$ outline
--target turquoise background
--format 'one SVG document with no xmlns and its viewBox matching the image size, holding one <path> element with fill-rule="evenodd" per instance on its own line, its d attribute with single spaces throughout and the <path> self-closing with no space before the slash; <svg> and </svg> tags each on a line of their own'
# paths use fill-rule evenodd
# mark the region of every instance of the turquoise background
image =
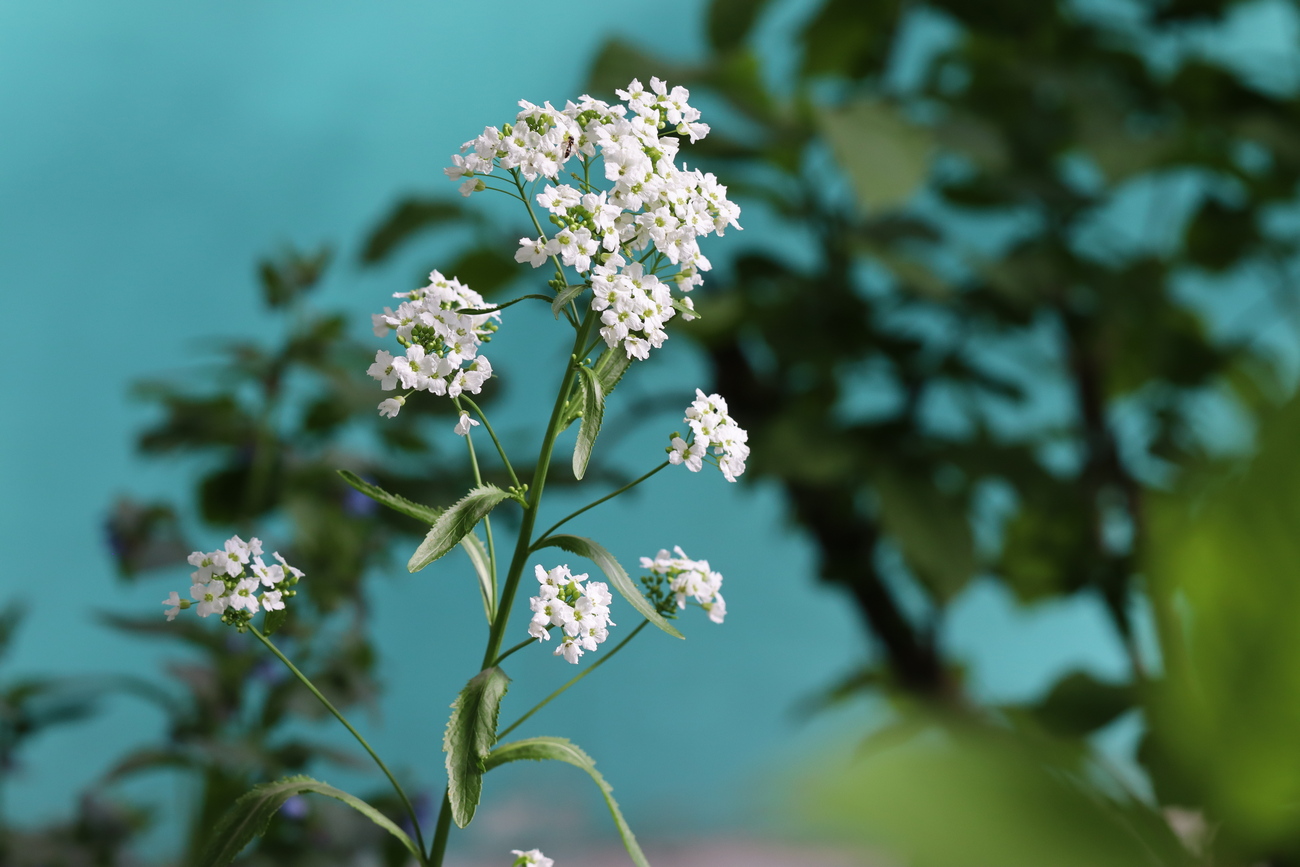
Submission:
<svg viewBox="0 0 1300 867">
<path fill-rule="evenodd" d="M 94 623 L 94 611 L 159 612 L 158 600 L 185 583 L 183 572 L 130 586 L 116 582 L 100 525 L 116 495 L 179 495 L 193 467 L 137 460 L 131 439 L 149 412 L 127 400 L 128 384 L 142 376 L 180 376 L 205 358 L 211 337 L 274 334 L 258 303 L 252 262 L 283 242 L 341 244 L 342 259 L 318 301 L 356 312 L 358 335 L 391 292 L 406 289 L 428 250 L 366 273 L 353 266 L 358 239 L 399 195 L 419 190 L 455 195 L 440 171 L 463 140 L 512 115 L 517 99 L 561 101 L 577 94 L 595 47 L 617 32 L 684 59 L 704 51 L 697 0 L 662 0 L 655 4 L 497 2 L 488 7 L 406 0 L 384 2 L 5 0 L 0 3 L 0 546 L 5 558 L 0 600 L 26 599 L 32 611 L 5 670 L 10 678 L 25 673 L 138 673 L 160 678 L 172 648 L 123 637 Z M 723 572 L 730 614 L 723 628 L 688 616 L 686 643 L 647 634 L 620 661 L 538 716 L 531 732 L 570 736 L 595 756 L 644 837 L 755 832 L 781 796 L 781 780 L 807 756 L 862 725 L 872 709 L 864 703 L 807 723 L 793 713 L 798 703 L 856 665 L 869 651 L 855 613 L 840 595 L 817 584 L 809 545 L 785 523 L 776 490 L 678 470 L 658 476 L 641 495 L 597 511 L 578 526 L 626 560 L 677 543 Z M 440 737 L 447 706 L 479 660 L 483 626 L 476 594 L 457 562 L 418 574 L 376 575 L 371 588 L 388 692 L 367 728 L 380 752 L 432 785 L 441 785 Z M 1117 675 L 1124 667 L 1099 610 L 1089 600 L 1019 611 L 992 585 L 980 581 L 957 603 L 948 640 L 970 661 L 972 682 L 989 698 L 1029 696 L 1068 666 Z M 55 818 L 124 750 L 159 736 L 162 721 L 152 710 L 118 699 L 89 723 L 52 732 L 37 741 L 6 784 L 7 815 L 20 822 Z M 610 832 L 589 791 L 566 772 L 529 769 L 492 781 L 478 834 L 487 836 L 545 821 L 594 838 Z M 550 316 L 523 312 L 508 316 L 491 355 L 516 411 L 507 427 L 521 431 L 551 399 L 537 360 L 567 351 L 542 334 Z M 703 380 L 703 365 L 677 337 L 620 395 L 681 390 L 683 407 Z M 540 651 L 514 657 L 509 717 L 568 677 L 568 667 Z M 673 417 L 647 424 L 616 447 L 628 467 L 653 466 Z M 781 38 L 810 4 L 782 2 L 760 36 L 776 76 L 789 59 Z M 719 258 L 773 240 L 755 223 L 709 248 Z M 176 780 L 161 779 L 132 793 L 156 801 L 175 793 Z M 371 779 L 324 771 L 330 781 Z"/>
</svg>

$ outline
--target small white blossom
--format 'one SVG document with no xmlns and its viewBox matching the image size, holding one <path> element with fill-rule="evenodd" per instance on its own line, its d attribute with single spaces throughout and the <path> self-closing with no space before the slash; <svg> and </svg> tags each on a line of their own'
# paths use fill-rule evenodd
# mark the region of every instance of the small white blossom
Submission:
<svg viewBox="0 0 1300 867">
<path fill-rule="evenodd" d="M 164 599 L 161 604 L 169 608 L 164 612 L 168 621 L 172 621 L 179 613 L 182 609 L 189 608 L 192 603 L 188 600 L 182 600 L 176 591 L 171 591 L 167 599 Z"/>
<path fill-rule="evenodd" d="M 672 553 L 662 548 L 654 558 L 644 557 L 640 559 L 641 566 L 653 576 L 666 580 L 669 589 L 675 596 L 678 609 L 685 608 L 687 599 L 693 599 L 707 612 L 710 620 L 716 623 L 722 623 L 726 614 L 726 604 L 719 590 L 724 576 L 712 570 L 707 560 L 690 560 L 680 546 L 675 546 Z"/>
<path fill-rule="evenodd" d="M 164 612 L 170 622 L 183 610 L 195 606 L 197 615 L 205 618 L 217 613 L 224 622 L 243 630 L 256 612 L 262 609 L 269 611 L 284 609 L 284 599 L 294 595 L 292 588 L 305 573 L 289 565 L 277 551 L 272 553 L 278 564 L 268 566 L 262 558 L 263 550 L 261 541 L 255 537 L 246 543 L 238 536 L 233 536 L 225 542 L 221 550 L 210 552 L 192 552 L 187 561 L 197 569 L 192 574 L 191 597 L 193 601 L 180 599 L 178 593 L 172 592 L 162 604 L 169 607 Z"/>
<path fill-rule="evenodd" d="M 587 574 L 573 575 L 565 564 L 548 571 L 538 564 L 534 570 L 539 583 L 538 594 L 530 599 L 530 608 L 534 612 L 528 628 L 529 635 L 542 641 L 550 639 L 549 629 L 559 626 L 564 634 L 554 653 L 575 664 L 585 651 L 593 651 L 608 638 L 608 627 L 615 625 L 610 619 L 609 606 L 613 599 L 605 582 L 587 582 Z"/>
<path fill-rule="evenodd" d="M 406 399 L 400 395 L 396 397 L 385 399 L 378 406 L 378 411 L 381 417 L 392 418 L 397 416 Z"/>
<path fill-rule="evenodd" d="M 684 420 L 691 429 L 691 440 L 688 444 L 679 434 L 674 434 L 668 452 L 668 461 L 675 465 L 685 464 L 693 473 L 701 470 L 704 457 L 712 456 L 728 481 L 733 482 L 745 471 L 745 462 L 749 456 L 748 433 L 729 416 L 726 401 L 718 394 L 705 395 L 702 390 L 696 389 L 697 399 L 686 409 Z"/>
<path fill-rule="evenodd" d="M 480 425 L 479 421 L 472 419 L 467 411 L 460 411 L 459 419 L 454 429 L 456 435 L 467 436 L 471 428 Z"/>
<path fill-rule="evenodd" d="M 512 850 L 512 854 L 517 856 L 511 867 L 553 867 L 554 863 L 553 859 L 546 857 L 539 849 L 525 850 Z"/>
</svg>

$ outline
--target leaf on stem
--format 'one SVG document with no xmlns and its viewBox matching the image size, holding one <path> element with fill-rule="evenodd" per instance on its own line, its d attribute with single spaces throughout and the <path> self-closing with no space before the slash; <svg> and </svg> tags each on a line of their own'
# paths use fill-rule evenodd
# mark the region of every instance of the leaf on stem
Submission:
<svg viewBox="0 0 1300 867">
<path fill-rule="evenodd" d="M 432 525 L 438 520 L 441 510 L 414 502 L 398 495 L 392 494 L 346 470 L 339 470 L 338 473 L 350 486 L 379 503 L 389 508 L 427 524 Z"/>
<path fill-rule="evenodd" d="M 539 761 L 555 760 L 570 764 L 586 772 L 598 786 L 610 811 L 623 842 L 633 862 L 640 867 L 649 867 L 649 863 L 636 840 L 612 794 L 612 788 L 595 768 L 595 761 L 577 746 L 567 739 L 555 737 L 538 737 L 502 744 L 488 755 L 484 764 L 485 772 L 509 762 L 524 760 Z"/>
<path fill-rule="evenodd" d="M 215 829 L 212 841 L 197 863 L 199 867 L 221 867 L 231 862 L 254 837 L 264 834 L 272 817 L 289 798 L 295 795 L 315 792 L 340 801 L 356 810 L 393 835 L 419 860 L 422 854 L 407 834 L 386 816 L 369 804 L 348 793 L 306 776 L 294 776 L 256 786 L 240 798 L 224 815 Z"/>
<path fill-rule="evenodd" d="M 494 666 L 483 670 L 470 680 L 453 704 L 444 739 L 448 777 L 448 795 L 453 818 L 458 827 L 465 828 L 470 822 L 481 797 L 482 775 L 486 771 L 485 760 L 495 744 L 499 707 L 509 683 L 509 677 L 499 668 Z"/>
<path fill-rule="evenodd" d="M 667 621 L 642 594 L 628 574 L 607 549 L 589 538 L 565 534 L 557 534 L 541 540 L 534 548 L 556 547 L 590 560 L 598 566 L 620 594 L 644 617 L 661 630 L 677 638 L 685 637 Z"/>
<path fill-rule="evenodd" d="M 580 480 L 584 477 L 596 439 L 602 426 L 604 409 L 604 391 L 595 372 L 584 365 L 579 368 L 581 384 L 583 408 L 583 415 L 573 455 L 573 471 L 576 479 Z"/>
<path fill-rule="evenodd" d="M 460 543 L 467 553 L 476 573 L 485 609 L 487 620 L 490 625 L 493 621 L 495 616 L 495 592 L 492 575 L 491 560 L 483 542 L 476 533 L 471 532 L 461 539 Z"/>
<path fill-rule="evenodd" d="M 287 617 L 287 610 L 284 608 L 273 610 L 266 610 L 263 619 L 263 623 L 262 630 L 265 635 L 271 635 L 278 631 L 285 622 Z"/>
<path fill-rule="evenodd" d="M 413 573 L 424 568 L 450 551 L 500 502 L 511 497 L 511 494 L 493 485 L 486 484 L 475 488 L 454 505 L 439 515 L 423 541 L 408 562 L 408 570 Z"/>
<path fill-rule="evenodd" d="M 554 317 L 558 319 L 563 308 L 583 291 L 588 287 L 586 283 L 566 285 L 555 297 L 551 303 L 551 307 Z"/>
<path fill-rule="evenodd" d="M 606 399 L 618 384 L 630 365 L 631 360 L 621 348 L 607 349 L 597 359 L 592 368 L 600 385 L 602 393 Z M 584 412 L 584 392 L 580 390 L 569 397 L 565 409 L 564 418 L 561 429 L 565 429 Z"/>
</svg>

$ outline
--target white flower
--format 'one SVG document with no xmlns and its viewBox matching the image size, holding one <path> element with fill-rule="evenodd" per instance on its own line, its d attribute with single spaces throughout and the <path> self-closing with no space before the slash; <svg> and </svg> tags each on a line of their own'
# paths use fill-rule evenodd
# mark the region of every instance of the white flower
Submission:
<svg viewBox="0 0 1300 867">
<path fill-rule="evenodd" d="M 230 606 L 231 600 L 225 595 L 226 589 L 225 583 L 220 580 L 214 580 L 202 583 L 197 583 L 191 586 L 191 596 L 198 604 L 196 613 L 201 617 L 205 618 L 212 614 L 220 614 Z"/>
<path fill-rule="evenodd" d="M 378 411 L 381 417 L 392 418 L 397 416 L 406 399 L 400 395 L 396 397 L 385 399 L 378 406 Z"/>
<path fill-rule="evenodd" d="M 255 614 L 259 609 L 258 599 L 254 594 L 259 587 L 259 581 L 255 578 L 247 578 L 239 581 L 229 597 L 230 607 L 238 610 L 243 609 Z"/>
<path fill-rule="evenodd" d="M 686 410 L 684 420 L 691 428 L 692 438 L 689 444 L 675 433 L 668 451 L 668 461 L 675 465 L 685 464 L 692 472 L 699 472 L 704 458 L 712 448 L 712 456 L 728 481 L 733 482 L 745 471 L 745 462 L 749 456 L 748 433 L 729 416 L 726 401 L 718 394 L 705 395 L 702 390 L 696 389 L 697 398 Z"/>
<path fill-rule="evenodd" d="M 396 387 L 399 376 L 393 365 L 394 357 L 386 351 L 381 350 L 376 353 L 375 361 L 367 371 L 368 375 L 380 381 L 382 390 L 392 390 Z"/>
<path fill-rule="evenodd" d="M 525 850 L 512 850 L 512 854 L 517 856 L 515 861 L 513 862 L 512 867 L 553 867 L 554 863 L 553 859 L 546 857 L 539 849 Z"/>
<path fill-rule="evenodd" d="M 608 638 L 608 627 L 616 625 L 610 619 L 609 606 L 613 598 L 604 582 L 587 582 L 587 574 L 573 575 L 567 565 L 560 565 L 549 571 L 539 564 L 534 568 L 539 584 L 538 594 L 530 599 L 530 608 L 534 612 L 528 628 L 529 635 L 539 640 L 550 640 L 549 628 L 560 626 L 564 635 L 554 653 L 572 663 L 576 663 L 585 651 L 593 651 Z"/>
<path fill-rule="evenodd" d="M 480 422 L 471 418 L 467 411 L 460 411 L 459 419 L 454 429 L 456 434 L 466 437 L 473 426 L 479 426 Z"/>
<path fill-rule="evenodd" d="M 182 600 L 176 591 L 172 591 L 167 598 L 163 600 L 161 604 L 170 607 L 164 612 L 168 621 L 172 621 L 179 613 L 183 609 L 189 608 L 192 603 L 188 600 Z"/>
<path fill-rule="evenodd" d="M 276 590 L 269 590 L 262 593 L 260 600 L 262 607 L 269 611 L 278 610 L 283 610 L 285 606 L 282 600 L 282 591 Z"/>
<path fill-rule="evenodd" d="M 548 241 L 544 237 L 530 238 L 524 237 L 519 240 L 519 247 L 515 252 L 515 261 L 521 263 L 527 262 L 536 268 L 545 263 L 550 254 Z"/>
<path fill-rule="evenodd" d="M 710 621 L 721 624 L 726 616 L 726 604 L 719 590 L 724 576 L 712 570 L 707 560 L 692 561 L 678 545 L 672 553 L 662 548 L 654 558 L 642 557 L 640 561 L 642 568 L 648 570 L 651 575 L 666 580 L 669 590 L 675 595 L 678 608 L 685 608 L 688 597 L 698 603 L 708 614 Z"/>
</svg>

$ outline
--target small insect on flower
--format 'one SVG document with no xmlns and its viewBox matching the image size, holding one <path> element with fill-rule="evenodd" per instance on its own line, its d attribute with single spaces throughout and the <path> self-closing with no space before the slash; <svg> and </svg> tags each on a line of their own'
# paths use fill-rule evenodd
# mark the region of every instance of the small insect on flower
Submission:
<svg viewBox="0 0 1300 867">
<path fill-rule="evenodd" d="M 568 160 L 572 153 L 575 141 L 574 137 L 570 134 L 565 136 L 562 155 L 564 160 Z"/>
</svg>

